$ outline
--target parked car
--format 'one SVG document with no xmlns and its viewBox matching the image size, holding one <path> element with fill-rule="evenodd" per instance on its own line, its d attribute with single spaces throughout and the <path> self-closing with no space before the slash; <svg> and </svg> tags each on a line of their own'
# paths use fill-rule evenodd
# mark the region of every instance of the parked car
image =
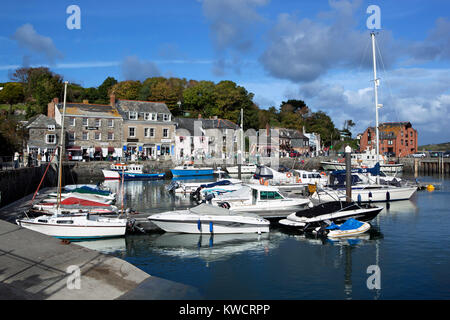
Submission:
<svg viewBox="0 0 450 320">
<path fill-rule="evenodd" d="M 443 156 L 443 152 L 437 151 L 435 152 L 430 152 L 430 157 L 441 157 Z"/>
<path fill-rule="evenodd" d="M 449 158 L 450 156 L 450 151 L 446 151 L 445 153 L 444 151 L 443 157 L 445 158 Z"/>
<path fill-rule="evenodd" d="M 412 154 L 411 157 L 416 158 L 422 158 L 426 157 L 426 154 L 423 152 L 419 152 Z"/>
</svg>

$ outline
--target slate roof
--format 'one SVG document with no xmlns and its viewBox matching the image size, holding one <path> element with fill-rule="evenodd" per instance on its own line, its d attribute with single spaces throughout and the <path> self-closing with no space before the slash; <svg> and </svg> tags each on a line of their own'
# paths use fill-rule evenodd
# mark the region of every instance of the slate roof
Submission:
<svg viewBox="0 0 450 320">
<path fill-rule="evenodd" d="M 108 117 L 121 117 L 121 116 L 116 108 L 110 105 L 93 104 L 73 103 L 66 103 L 66 107 L 65 116 L 76 116 L 97 117 L 101 118 Z M 58 107 L 59 111 L 63 114 L 63 104 L 59 102 Z"/>
<path fill-rule="evenodd" d="M 192 118 L 177 118 L 173 121 L 177 123 L 177 130 L 179 129 L 183 129 L 188 130 L 191 136 L 194 136 L 195 132 L 194 128 L 195 122 L 196 121 L 202 121 L 202 125 L 203 123 L 202 119 Z M 200 130 L 200 134 L 201 136 L 201 132 Z"/>
<path fill-rule="evenodd" d="M 222 129 L 235 129 L 233 130 L 239 129 L 239 126 L 233 122 L 229 120 L 223 119 L 201 119 L 203 124 L 203 128 L 206 129 L 211 129 L 215 128 Z"/>
<path fill-rule="evenodd" d="M 34 128 L 40 128 L 47 129 L 48 125 L 54 125 L 56 129 L 57 128 L 61 128 L 61 126 L 56 123 L 55 119 L 49 117 L 43 114 L 39 114 L 32 117 L 25 126 L 27 129 Z"/>
</svg>

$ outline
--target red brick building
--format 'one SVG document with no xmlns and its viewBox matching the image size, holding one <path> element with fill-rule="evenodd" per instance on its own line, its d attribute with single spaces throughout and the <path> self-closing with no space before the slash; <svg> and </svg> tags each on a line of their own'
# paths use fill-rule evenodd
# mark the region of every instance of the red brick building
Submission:
<svg viewBox="0 0 450 320">
<path fill-rule="evenodd" d="M 379 151 L 382 155 L 387 152 L 394 153 L 396 157 L 404 157 L 410 154 L 417 152 L 418 135 L 417 130 L 413 129 L 411 122 L 391 122 L 387 123 L 379 123 Z M 370 127 L 365 130 L 360 139 L 360 152 L 363 152 L 368 147 L 371 149 L 375 148 L 376 140 L 376 132 L 375 127 Z"/>
</svg>

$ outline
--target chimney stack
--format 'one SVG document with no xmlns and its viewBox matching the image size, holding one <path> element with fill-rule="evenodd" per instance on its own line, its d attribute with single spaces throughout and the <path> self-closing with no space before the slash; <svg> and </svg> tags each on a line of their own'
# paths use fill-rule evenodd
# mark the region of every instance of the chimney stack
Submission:
<svg viewBox="0 0 450 320">
<path fill-rule="evenodd" d="M 58 103 L 59 103 L 59 99 L 57 98 L 53 98 L 51 102 L 49 104 L 48 102 L 47 116 L 54 119 L 55 117 L 55 108 Z"/>
<path fill-rule="evenodd" d="M 110 95 L 110 105 L 113 107 L 115 107 L 116 99 L 115 95 L 116 94 L 112 93 Z"/>
<path fill-rule="evenodd" d="M 266 123 L 266 135 L 269 136 L 270 134 L 270 127 L 268 123 Z"/>
</svg>

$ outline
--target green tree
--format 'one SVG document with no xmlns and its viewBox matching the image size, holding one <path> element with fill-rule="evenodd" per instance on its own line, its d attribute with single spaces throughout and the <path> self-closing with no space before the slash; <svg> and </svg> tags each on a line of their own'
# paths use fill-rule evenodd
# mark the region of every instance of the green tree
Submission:
<svg viewBox="0 0 450 320">
<path fill-rule="evenodd" d="M 98 88 L 98 103 L 105 104 L 109 104 L 110 100 L 109 95 L 111 89 L 114 85 L 118 83 L 118 82 L 115 78 L 111 77 L 107 77 L 103 82 Z"/>
<path fill-rule="evenodd" d="M 126 81 L 119 82 L 111 87 L 111 92 L 114 93 L 117 99 L 133 100 L 137 100 L 139 95 L 140 90 L 142 86 L 141 82 L 139 81 L 128 80 Z"/>
<path fill-rule="evenodd" d="M 192 116 L 197 117 L 200 113 L 205 117 L 212 115 L 217 111 L 215 108 L 215 97 L 214 92 L 215 84 L 210 81 L 201 81 L 183 91 L 183 103 L 182 107 L 184 111 L 189 111 Z"/>
<path fill-rule="evenodd" d="M 21 83 L 13 82 L 8 82 L 10 83 L 2 84 L 3 88 L 0 92 L 0 103 L 8 104 L 9 106 L 9 111 L 11 115 L 12 113 L 12 105 L 24 101 L 24 93 L 23 86 Z"/>
</svg>

